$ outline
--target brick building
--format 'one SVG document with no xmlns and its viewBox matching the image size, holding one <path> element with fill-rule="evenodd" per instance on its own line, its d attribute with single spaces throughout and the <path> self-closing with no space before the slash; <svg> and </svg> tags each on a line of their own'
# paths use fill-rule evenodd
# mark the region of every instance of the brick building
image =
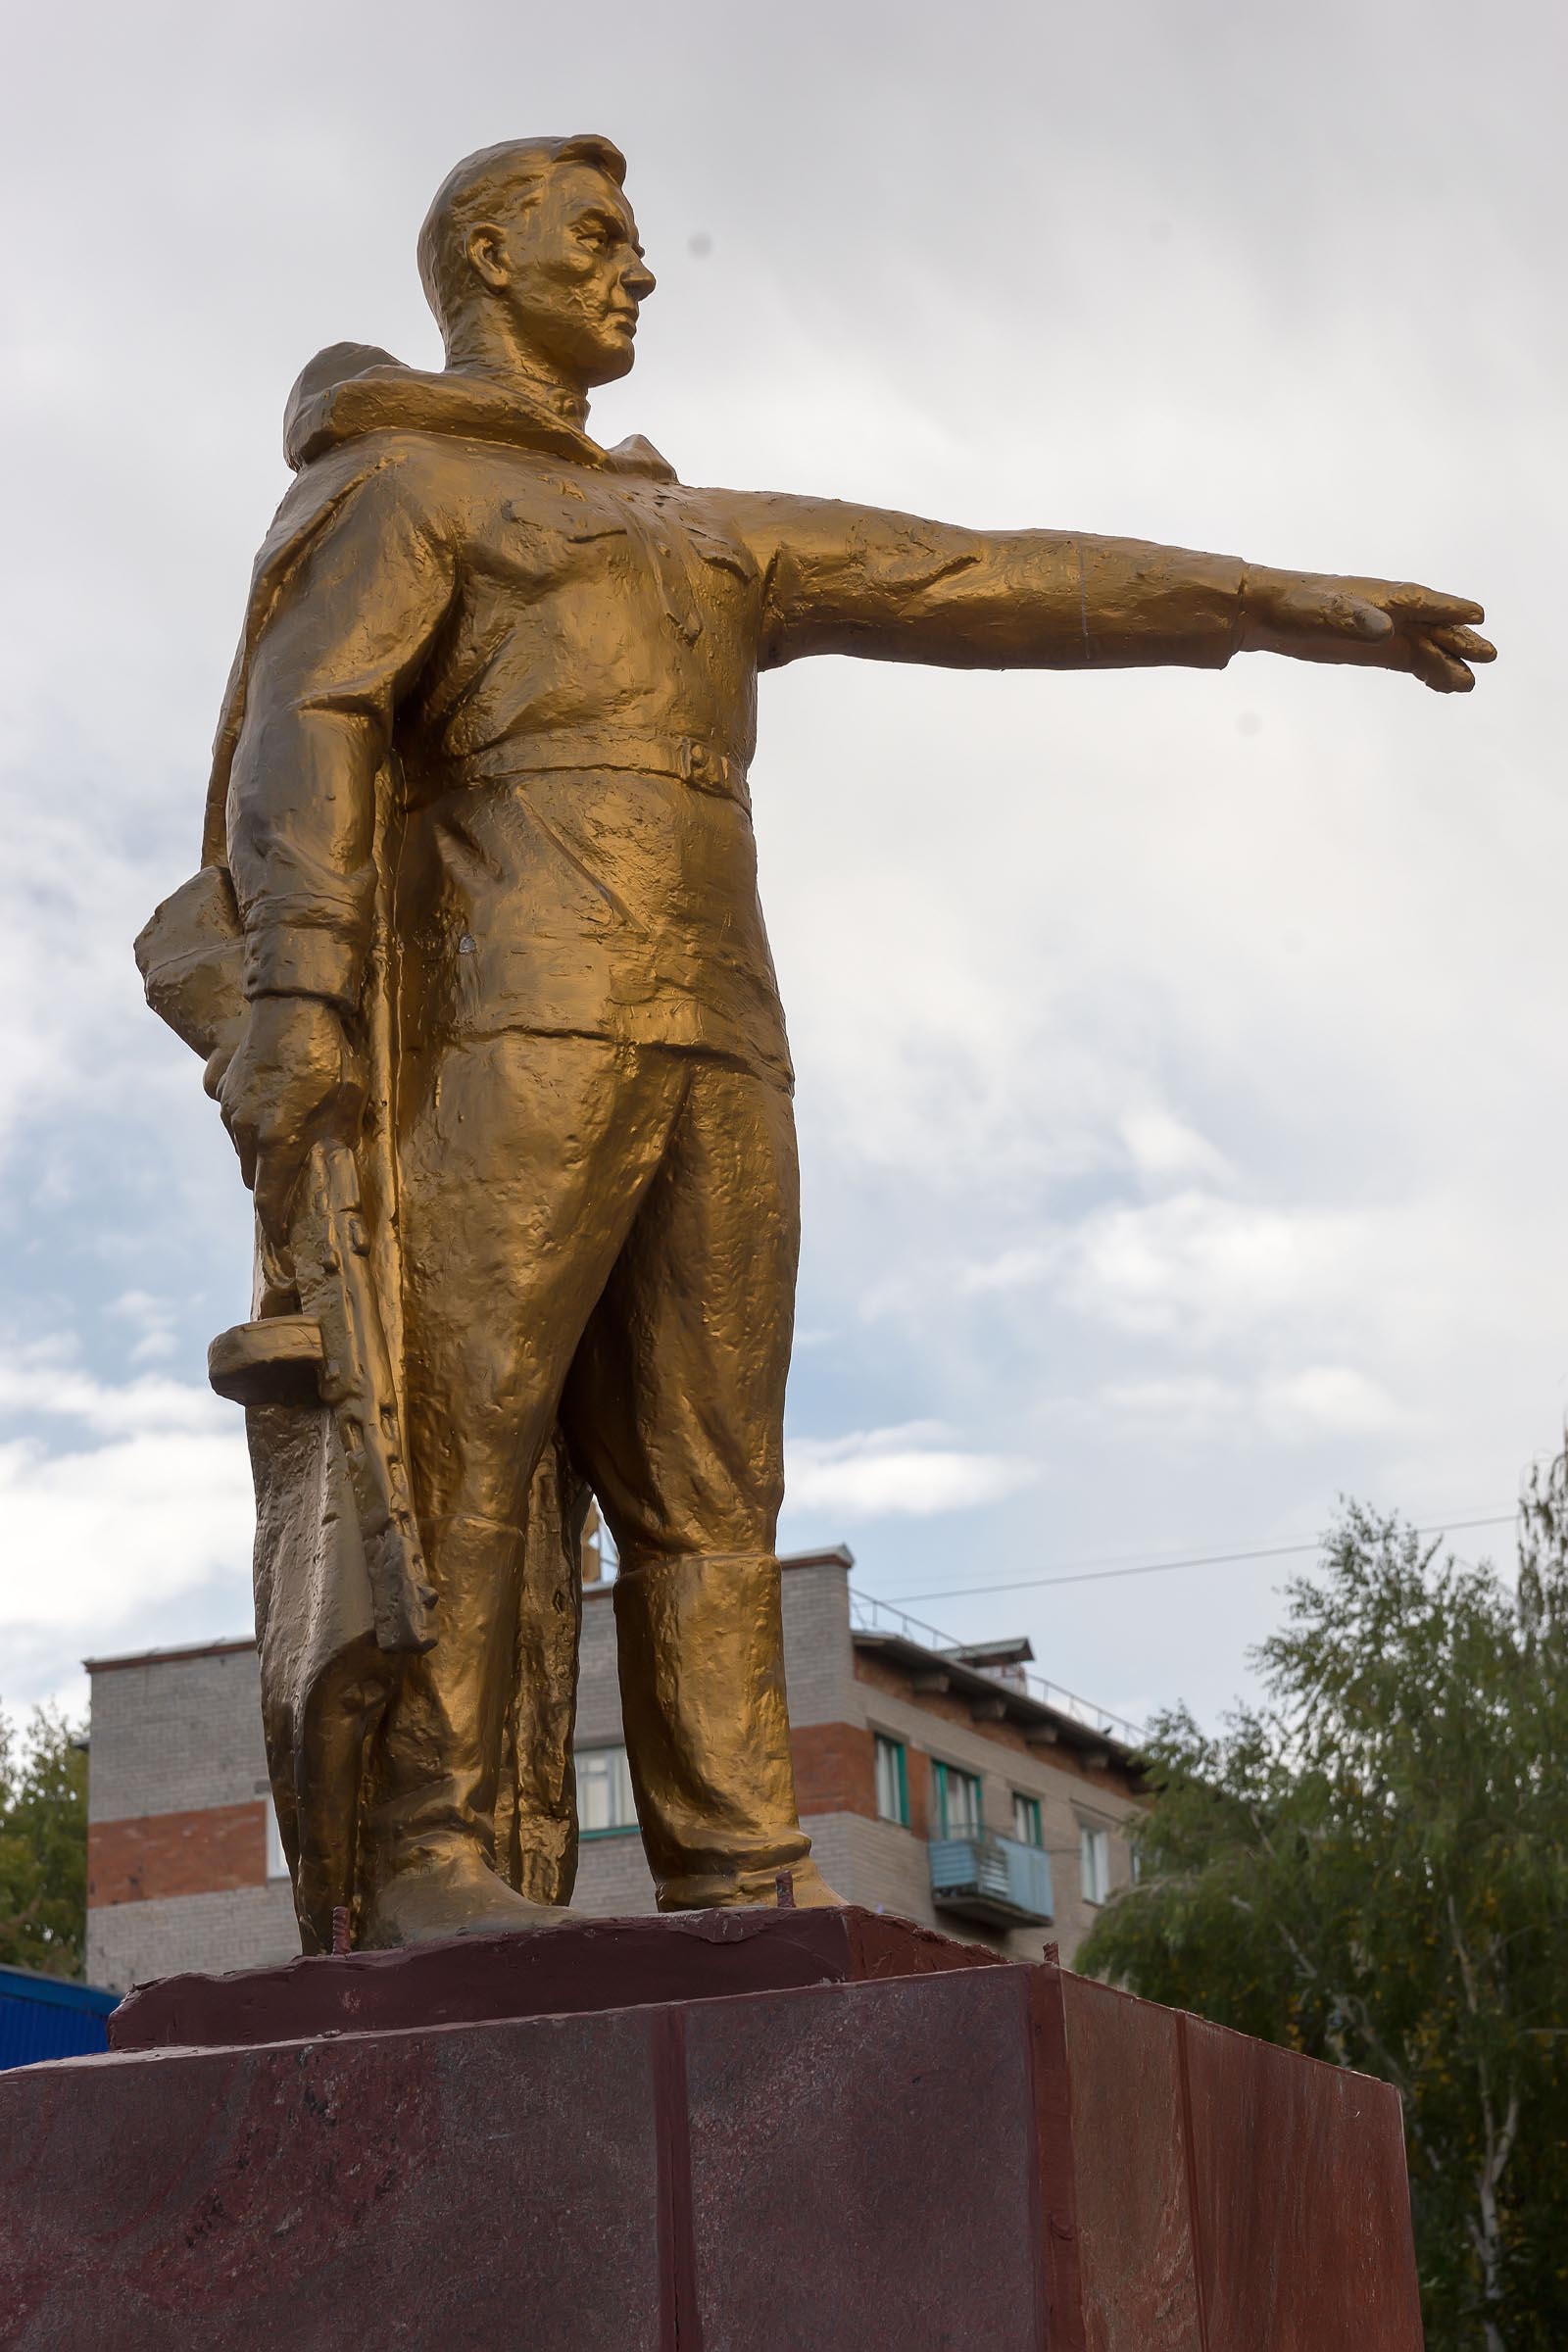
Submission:
<svg viewBox="0 0 1568 2352">
<path fill-rule="evenodd" d="M 826 1877 L 844 1896 L 1032 1958 L 1049 1938 L 1069 1960 L 1101 1901 L 1131 1875 L 1125 1827 L 1141 1801 L 1135 1733 L 1029 1675 L 1026 1642 L 964 1648 L 850 1590 L 851 1553 L 843 1548 L 786 1558 L 783 1585 L 787 1675 L 801 1810 Z M 87 1662 L 92 1686 L 89 1801 L 88 1979 L 113 1988 L 183 1968 L 220 1969 L 283 1960 L 298 1951 L 287 1876 L 268 1795 L 254 1643 L 238 1641 Z M 585 1584 L 577 1746 L 581 1854 L 574 1907 L 607 1917 L 653 1908 L 653 1890 L 636 1829 L 621 1732 L 610 1585 Z"/>
</svg>

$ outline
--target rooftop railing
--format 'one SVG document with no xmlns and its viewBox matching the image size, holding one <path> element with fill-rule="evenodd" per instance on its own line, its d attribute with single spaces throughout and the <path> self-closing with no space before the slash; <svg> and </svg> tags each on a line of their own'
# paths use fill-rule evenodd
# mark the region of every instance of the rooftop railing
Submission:
<svg viewBox="0 0 1568 2352">
<path fill-rule="evenodd" d="M 989 1677 L 1004 1689 L 1017 1689 L 1085 1728 L 1112 1738 L 1129 1746 L 1142 1748 L 1148 1741 L 1147 1729 L 1031 1671 L 1012 1668 Z M 950 1661 L 962 1656 L 963 1643 L 887 1602 L 850 1588 L 851 1628 L 899 1638 L 936 1654 L 946 1653 Z M 984 1666 L 975 1666 L 974 1671 L 985 1673 Z"/>
</svg>

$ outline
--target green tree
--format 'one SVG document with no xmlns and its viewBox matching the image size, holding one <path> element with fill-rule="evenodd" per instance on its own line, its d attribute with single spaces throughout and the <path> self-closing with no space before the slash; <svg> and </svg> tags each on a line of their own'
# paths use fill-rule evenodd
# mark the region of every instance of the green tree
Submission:
<svg viewBox="0 0 1568 2352">
<path fill-rule="evenodd" d="M 81 1733 L 55 1710 L 38 1708 L 25 1736 L 0 1711 L 0 1962 L 68 1978 L 83 1975 L 86 1896 L 86 1755 L 76 1743 Z"/>
<path fill-rule="evenodd" d="M 1327 1541 L 1319 1572 L 1289 1587 L 1286 1626 L 1257 1652 L 1267 1701 L 1233 1714 L 1218 1737 L 1205 1736 L 1185 1709 L 1160 1719 L 1152 1746 L 1154 1803 L 1138 1837 L 1142 1880 L 1103 1912 L 1077 1964 L 1147 1996 L 1395 2083 L 1404 2106 L 1429 2352 L 1560 2352 L 1568 2337 L 1568 1478 L 1562 1460 L 1525 1494 L 1516 1580 L 1438 1554 L 1403 1524 L 1348 1505 Z"/>
</svg>

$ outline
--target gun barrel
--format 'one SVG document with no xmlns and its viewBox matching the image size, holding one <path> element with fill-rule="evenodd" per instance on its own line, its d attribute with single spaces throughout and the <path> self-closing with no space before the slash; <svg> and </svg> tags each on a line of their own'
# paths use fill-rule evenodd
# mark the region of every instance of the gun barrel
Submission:
<svg viewBox="0 0 1568 2352">
<path fill-rule="evenodd" d="M 320 1394 L 334 1414 L 365 1549 L 378 1647 L 391 1652 L 427 1651 L 437 1638 L 428 1620 L 436 1595 L 428 1581 L 403 1449 L 397 1389 L 374 1284 L 354 1153 L 344 1145 L 313 1146 L 301 1183 L 291 1237 L 301 1306 L 320 1333 Z"/>
</svg>

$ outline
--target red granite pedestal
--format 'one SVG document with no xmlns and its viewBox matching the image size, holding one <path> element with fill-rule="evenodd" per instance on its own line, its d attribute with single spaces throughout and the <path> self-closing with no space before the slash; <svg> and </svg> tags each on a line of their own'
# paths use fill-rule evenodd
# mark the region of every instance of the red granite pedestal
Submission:
<svg viewBox="0 0 1568 2352">
<path fill-rule="evenodd" d="M 110 2053 L 0 2075 L 0 2345 L 13 2352 L 349 2352 L 393 2345 L 457 2352 L 1421 2352 L 1400 2120 L 1394 2092 L 1046 1967 L 1008 1966 L 909 1926 L 852 1911 L 618 1922 L 151 1986 L 123 2005 Z"/>
</svg>

